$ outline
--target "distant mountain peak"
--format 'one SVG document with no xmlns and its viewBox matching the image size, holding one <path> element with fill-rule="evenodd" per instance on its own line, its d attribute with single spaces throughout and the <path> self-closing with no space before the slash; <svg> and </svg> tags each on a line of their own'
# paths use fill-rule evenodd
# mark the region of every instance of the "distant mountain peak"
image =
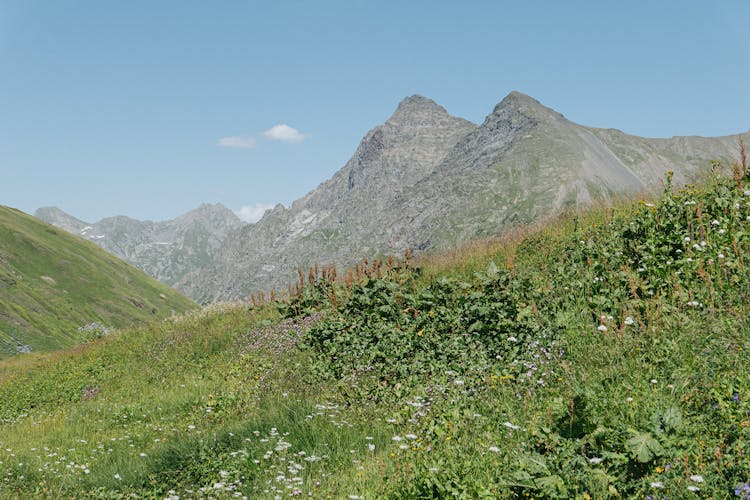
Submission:
<svg viewBox="0 0 750 500">
<path fill-rule="evenodd" d="M 54 207 L 39 208 L 35 213 L 36 217 L 95 243 L 106 250 L 131 263 L 167 284 L 172 284 L 189 272 L 207 262 L 226 236 L 243 225 L 235 213 L 219 203 L 213 204 L 203 203 L 198 207 L 173 219 L 162 221 L 143 221 L 124 216 L 109 217 L 93 223 L 85 223 Z"/>
<path fill-rule="evenodd" d="M 71 232 L 76 232 L 89 224 L 76 218 L 57 207 L 51 206 L 38 208 L 34 213 L 34 217 L 63 228 Z"/>
<path fill-rule="evenodd" d="M 490 115 L 488 115 L 487 120 L 492 120 L 496 117 L 501 116 L 506 116 L 511 113 L 522 114 L 530 118 L 554 117 L 556 119 L 564 119 L 563 115 L 543 104 L 529 95 L 516 91 L 511 91 L 501 102 L 497 104 Z"/>
<path fill-rule="evenodd" d="M 392 116 L 387 120 L 387 124 L 398 126 L 432 125 L 437 124 L 450 117 L 447 111 L 433 100 L 417 94 L 404 98 L 399 104 Z"/>
</svg>

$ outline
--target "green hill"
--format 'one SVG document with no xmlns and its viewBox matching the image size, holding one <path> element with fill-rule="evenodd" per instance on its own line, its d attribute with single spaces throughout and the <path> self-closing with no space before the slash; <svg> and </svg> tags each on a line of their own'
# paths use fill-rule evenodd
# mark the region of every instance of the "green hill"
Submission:
<svg viewBox="0 0 750 500">
<path fill-rule="evenodd" d="M 52 497 L 269 498 L 295 496 L 322 498 L 693 498 L 748 498 L 750 475 L 750 190 L 746 177 L 712 181 L 700 189 L 664 193 L 660 199 L 562 217 L 542 228 L 478 243 L 417 261 L 363 263 L 342 279 L 330 268 L 302 274 L 291 302 L 208 309 L 146 327 L 123 330 L 74 350 L 0 362 L 0 496 L 5 498 Z"/>
<path fill-rule="evenodd" d="M 195 304 L 177 292 L 103 251 L 96 246 L 12 208 L 0 206 L 0 357 L 25 351 L 42 351 L 62 348 L 103 333 L 107 328 L 120 327 L 146 320 L 161 318 L 193 308 Z"/>
</svg>

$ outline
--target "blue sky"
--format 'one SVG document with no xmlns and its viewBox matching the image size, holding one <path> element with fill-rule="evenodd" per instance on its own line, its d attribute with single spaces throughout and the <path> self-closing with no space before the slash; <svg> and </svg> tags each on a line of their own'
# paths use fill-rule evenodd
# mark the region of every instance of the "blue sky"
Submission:
<svg viewBox="0 0 750 500">
<path fill-rule="evenodd" d="M 720 135 L 750 130 L 750 38 L 747 33 L 750 1 L 507 2 L 375 1 L 293 1 L 255 2 L 0 0 L 0 203 L 31 212 L 40 206 L 55 205 L 88 222 L 117 213 L 152 221 L 172 218 L 205 202 L 220 202 L 233 209 L 280 202 L 287 204 L 311 190 L 345 164 L 366 131 L 386 120 L 404 96 L 419 93 L 435 100 L 453 114 L 479 123 L 511 89 L 525 92 L 580 124 L 616 128 L 643 136 Z"/>
</svg>

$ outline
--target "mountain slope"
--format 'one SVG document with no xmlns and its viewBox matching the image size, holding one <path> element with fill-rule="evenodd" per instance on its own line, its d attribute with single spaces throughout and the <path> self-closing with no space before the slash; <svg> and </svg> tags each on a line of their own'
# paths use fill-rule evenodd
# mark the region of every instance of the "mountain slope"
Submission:
<svg viewBox="0 0 750 500">
<path fill-rule="evenodd" d="M 205 271 L 192 274 L 177 284 L 177 288 L 199 300 L 208 301 L 241 297 L 251 289 L 286 283 L 299 264 L 307 266 L 321 261 L 347 263 L 363 255 L 401 251 L 405 246 L 404 234 L 393 227 L 387 217 L 400 200 L 412 196 L 414 186 L 430 173 L 456 143 L 476 126 L 465 120 L 451 116 L 432 100 L 419 96 L 411 96 L 402 101 L 392 116 L 383 124 L 368 132 L 347 164 L 330 179 L 287 209 L 280 205 L 270 211 L 256 224 L 244 227 L 226 239 L 218 255 Z"/>
<path fill-rule="evenodd" d="M 575 124 L 527 95 L 513 92 L 498 104 L 482 125 L 462 140 L 413 194 L 412 198 L 396 209 L 408 215 L 414 222 L 408 243 L 411 248 L 446 248 L 463 241 L 494 234 L 514 225 L 528 223 L 564 209 L 623 194 L 642 192 L 661 186 L 667 171 L 674 171 L 674 182 L 679 185 L 695 178 L 699 171 L 709 171 L 712 159 L 730 164 L 738 148 L 739 136 L 711 138 L 693 137 L 677 137 L 669 139 L 652 139 L 637 137 L 612 129 L 596 129 Z M 421 207 L 435 207 L 426 211 Z"/>
<path fill-rule="evenodd" d="M 219 204 L 204 204 L 199 207 L 175 219 L 161 222 L 141 221 L 122 216 L 106 218 L 94 223 L 83 222 L 54 207 L 44 207 L 37 210 L 34 215 L 47 222 L 90 240 L 111 253 L 123 259 L 164 283 L 172 285 L 190 271 L 207 264 L 228 233 L 242 226 L 240 219 L 230 210 Z"/>
<path fill-rule="evenodd" d="M 68 346 L 102 331 L 103 327 L 118 327 L 140 321 L 164 317 L 194 308 L 195 304 L 172 289 L 158 282 L 90 243 L 78 238 L 14 209 L 0 206 L 0 357 L 22 351 L 50 350 Z"/>
<path fill-rule="evenodd" d="M 712 160 L 730 161 L 736 151 L 739 135 L 718 138 L 680 137 L 669 139 L 645 139 L 613 130 L 594 129 L 573 123 L 529 96 L 514 91 L 499 103 L 479 127 L 449 114 L 441 107 L 425 97 L 413 96 L 404 100 L 390 119 L 366 134 L 351 160 L 334 176 L 287 209 L 279 205 L 256 224 L 244 228 L 227 238 L 212 262 L 202 271 L 189 274 L 175 286 L 202 302 L 239 298 L 253 290 L 283 285 L 292 281 L 297 266 L 305 267 L 319 262 L 349 266 L 363 257 L 447 247 L 482 236 L 495 234 L 515 225 L 527 223 L 564 209 L 621 194 L 640 192 L 659 185 L 667 170 L 674 170 L 677 185 L 693 178 L 700 169 L 709 169 Z"/>
</svg>

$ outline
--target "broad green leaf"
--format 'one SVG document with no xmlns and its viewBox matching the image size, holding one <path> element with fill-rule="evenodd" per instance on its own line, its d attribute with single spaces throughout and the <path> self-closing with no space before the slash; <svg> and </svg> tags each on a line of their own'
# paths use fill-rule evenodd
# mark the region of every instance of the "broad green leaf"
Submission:
<svg viewBox="0 0 750 500">
<path fill-rule="evenodd" d="M 568 491 L 562 478 L 557 475 L 549 475 L 551 476 L 546 476 L 536 479 L 535 483 L 540 489 L 544 496 L 550 498 L 568 498 Z"/>
<path fill-rule="evenodd" d="M 630 430 L 633 435 L 626 443 L 626 448 L 633 458 L 642 463 L 646 463 L 663 454 L 664 450 L 660 443 L 649 433 Z"/>
</svg>

